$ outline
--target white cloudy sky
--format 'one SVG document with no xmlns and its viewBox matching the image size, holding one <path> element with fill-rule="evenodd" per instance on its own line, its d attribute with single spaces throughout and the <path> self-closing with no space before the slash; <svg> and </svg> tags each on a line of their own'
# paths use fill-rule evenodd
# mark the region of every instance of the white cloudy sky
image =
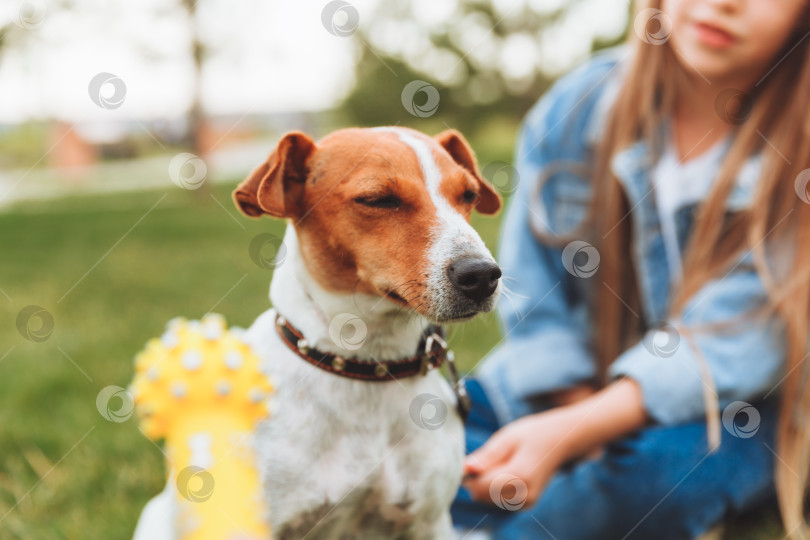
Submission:
<svg viewBox="0 0 810 540">
<path fill-rule="evenodd" d="M 54 7 L 55 0 L 0 0 L 0 24 L 18 19 L 21 8 L 32 14 L 33 28 L 25 30 L 13 24 L 12 42 L 0 56 L 0 122 L 16 122 L 31 118 L 55 118 L 71 121 L 120 118 L 125 119 L 180 115 L 189 104 L 191 65 L 188 56 L 188 31 L 171 0 L 73 0 L 74 8 L 68 12 Z M 203 81 L 203 104 L 213 114 L 323 109 L 332 106 L 350 89 L 353 82 L 353 67 L 359 46 L 353 38 L 339 38 L 327 32 L 321 22 L 321 12 L 328 0 L 200 0 L 200 30 L 214 53 L 206 65 Z M 585 55 L 592 35 L 615 36 L 626 22 L 628 0 L 587 0 L 559 27 L 550 32 L 542 51 L 521 50 L 518 42 L 509 57 L 536 56 L 550 72 L 562 70 Z M 124 104 L 116 110 L 103 110 L 89 99 L 88 82 L 101 71 L 115 74 L 126 83 L 127 92 Z M 415 8 L 426 24 L 454 10 L 455 0 L 414 0 Z M 495 5 L 504 13 L 526 1 L 542 9 L 550 9 L 566 0 L 498 0 Z M 381 0 L 350 0 L 359 13 L 362 27 L 364 13 L 369 13 Z"/>
</svg>

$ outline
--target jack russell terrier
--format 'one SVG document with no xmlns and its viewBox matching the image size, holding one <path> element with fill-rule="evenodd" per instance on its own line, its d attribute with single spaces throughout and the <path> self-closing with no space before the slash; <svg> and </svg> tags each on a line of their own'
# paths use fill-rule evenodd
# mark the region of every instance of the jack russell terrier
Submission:
<svg viewBox="0 0 810 540">
<path fill-rule="evenodd" d="M 279 539 L 454 539 L 449 509 L 461 480 L 465 449 L 462 417 L 453 410 L 464 405 L 463 387 L 459 386 L 438 325 L 466 320 L 493 309 L 499 292 L 501 271 L 469 221 L 473 210 L 492 215 L 502 206 L 499 195 L 479 172 L 471 148 L 458 132 L 449 129 L 432 138 L 406 127 L 350 128 L 332 133 L 316 143 L 303 133 L 286 133 L 270 156 L 233 193 L 239 210 L 252 218 L 266 215 L 289 220 L 284 239 L 287 255 L 275 270 L 269 293 L 274 307 L 258 317 L 244 336 L 265 365 L 277 390 L 271 399 L 271 417 L 257 427 L 254 440 L 273 536 Z M 151 539 L 173 538 L 169 505 L 171 496 L 148 505 L 138 527 Z M 455 383 L 452 387 L 435 368 L 447 361 Z M 433 407 L 426 422 L 420 409 Z"/>
</svg>

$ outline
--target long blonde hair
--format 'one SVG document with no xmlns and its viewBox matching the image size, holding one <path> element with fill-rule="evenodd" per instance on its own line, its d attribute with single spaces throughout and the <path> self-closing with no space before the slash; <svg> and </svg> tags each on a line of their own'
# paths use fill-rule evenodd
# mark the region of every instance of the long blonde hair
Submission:
<svg viewBox="0 0 810 540">
<path fill-rule="evenodd" d="M 749 92 L 752 104 L 748 117 L 735 128 L 732 141 L 708 199 L 701 203 L 684 256 L 683 282 L 672 294 L 670 316 L 682 312 L 687 301 L 712 278 L 719 278 L 732 269 L 746 250 L 753 252 L 756 270 L 767 292 L 767 305 L 756 315 L 782 317 L 786 326 L 787 347 L 777 445 L 776 486 L 784 525 L 794 538 L 806 538 L 803 505 L 810 465 L 810 394 L 807 383 L 808 334 L 810 330 L 810 207 L 808 195 L 800 196 L 797 190 L 807 189 L 804 169 L 810 168 L 810 39 L 804 40 L 810 18 L 810 9 L 806 9 L 800 24 L 786 42 L 780 58 L 790 51 L 760 86 Z M 652 45 L 628 32 L 634 55 L 610 113 L 596 157 L 593 170 L 594 192 L 587 227 L 601 256 L 599 275 L 604 284 L 596 289 L 592 306 L 594 325 L 594 349 L 603 377 L 608 365 L 640 338 L 644 329 L 633 311 L 639 313 L 640 300 L 630 252 L 631 234 L 628 202 L 610 167 L 611 157 L 640 139 L 655 140 L 661 122 L 673 114 L 675 82 L 685 75 L 668 43 Z M 764 164 L 752 207 L 726 216 L 725 204 L 743 162 L 760 152 Z M 652 0 L 639 7 L 660 9 L 661 0 Z M 770 256 L 773 249 L 779 250 L 778 261 Z"/>
</svg>

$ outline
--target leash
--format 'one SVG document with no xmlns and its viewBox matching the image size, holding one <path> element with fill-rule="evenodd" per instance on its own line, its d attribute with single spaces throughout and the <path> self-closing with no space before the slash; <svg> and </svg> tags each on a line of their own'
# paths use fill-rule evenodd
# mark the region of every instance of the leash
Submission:
<svg viewBox="0 0 810 540">
<path fill-rule="evenodd" d="M 277 313 L 275 321 L 276 330 L 284 343 L 301 358 L 314 366 L 338 376 L 370 382 L 384 382 L 416 376 L 424 376 L 431 370 L 447 365 L 451 384 L 457 400 L 457 410 L 465 423 L 471 407 L 464 379 L 459 376 L 455 365 L 453 351 L 449 350 L 443 336 L 443 329 L 439 326 L 431 324 L 425 330 L 419 344 L 415 355 L 400 360 L 381 362 L 375 361 L 369 362 L 321 351 L 312 347 L 300 331 L 291 325 L 287 319 Z"/>
</svg>

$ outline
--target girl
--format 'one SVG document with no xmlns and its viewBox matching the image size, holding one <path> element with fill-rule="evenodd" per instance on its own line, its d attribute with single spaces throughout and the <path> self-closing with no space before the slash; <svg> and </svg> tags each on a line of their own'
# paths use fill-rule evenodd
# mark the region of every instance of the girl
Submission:
<svg viewBox="0 0 810 540">
<path fill-rule="evenodd" d="M 558 82 L 529 113 L 523 125 L 516 155 L 520 183 L 503 228 L 500 259 L 511 293 L 501 304 L 506 341 L 488 357 L 469 384 L 474 404 L 467 426 L 466 479 L 452 508 L 455 524 L 506 539 L 695 539 L 730 515 L 763 503 L 776 491 L 786 529 L 794 538 L 807 538 L 802 505 L 810 461 L 809 394 L 806 390 L 810 294 L 810 9 L 806 0 L 654 0 L 635 16 L 629 46 L 599 56 Z"/>
</svg>

